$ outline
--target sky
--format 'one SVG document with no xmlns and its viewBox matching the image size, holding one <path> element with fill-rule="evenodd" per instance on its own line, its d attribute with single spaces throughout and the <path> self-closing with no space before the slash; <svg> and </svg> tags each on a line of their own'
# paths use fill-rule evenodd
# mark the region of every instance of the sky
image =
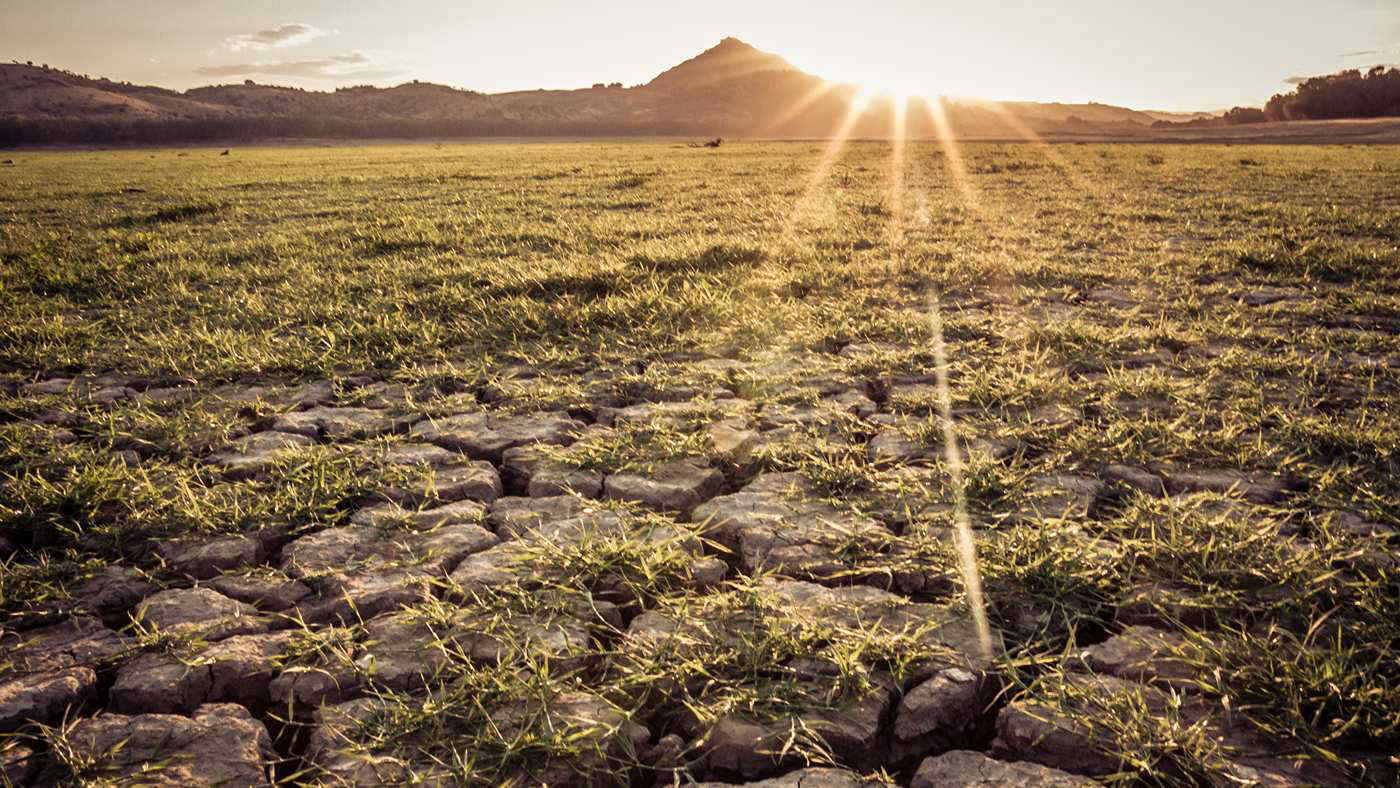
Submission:
<svg viewBox="0 0 1400 788">
<path fill-rule="evenodd" d="M 1136 4 L 1117 0 L 891 0 L 776 2 L 757 0 L 694 0 L 684 3 L 437 0 L 241 0 L 232 3 L 189 0 L 4 0 L 0 60 L 35 61 L 94 76 L 181 89 L 245 80 L 318 89 L 355 84 L 391 85 L 418 79 L 486 92 L 589 86 L 596 82 L 642 83 L 731 35 L 786 58 L 799 68 L 827 79 L 909 94 L 1039 101 L 1095 101 L 1143 109 L 1208 110 L 1264 103 L 1272 94 L 1290 90 L 1288 79 L 1400 62 L 1400 0 L 1140 0 Z"/>
</svg>

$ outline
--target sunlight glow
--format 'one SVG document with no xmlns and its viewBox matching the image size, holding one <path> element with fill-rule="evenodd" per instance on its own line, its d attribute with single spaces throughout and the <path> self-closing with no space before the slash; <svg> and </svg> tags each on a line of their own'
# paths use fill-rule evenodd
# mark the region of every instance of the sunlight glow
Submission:
<svg viewBox="0 0 1400 788">
<path fill-rule="evenodd" d="M 941 100 L 931 100 L 922 103 L 934 127 L 937 139 L 944 153 L 945 168 L 964 201 L 970 209 L 977 212 L 981 212 L 981 202 L 969 175 L 957 141 Z"/>
<path fill-rule="evenodd" d="M 1020 136 L 1039 150 L 1082 191 L 1089 194 L 1096 194 L 1099 190 L 1089 179 L 1085 177 L 1064 157 L 1059 154 L 1052 145 L 1001 102 L 986 102 L 986 106 L 990 108 Z"/>
</svg>

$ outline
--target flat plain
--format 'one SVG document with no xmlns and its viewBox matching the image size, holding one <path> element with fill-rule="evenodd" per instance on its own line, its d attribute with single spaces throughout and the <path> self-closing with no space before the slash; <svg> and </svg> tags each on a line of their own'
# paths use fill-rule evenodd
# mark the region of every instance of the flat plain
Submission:
<svg viewBox="0 0 1400 788">
<path fill-rule="evenodd" d="M 662 784 L 780 778 L 764 785 L 1388 784 L 1400 746 L 1400 158 L 1393 147 L 971 144 L 951 152 L 932 142 L 727 142 L 716 150 L 659 142 L 9 152 L 0 179 L 0 775 L 12 784 Z M 981 607 L 960 568 L 962 523 L 971 524 Z"/>
</svg>

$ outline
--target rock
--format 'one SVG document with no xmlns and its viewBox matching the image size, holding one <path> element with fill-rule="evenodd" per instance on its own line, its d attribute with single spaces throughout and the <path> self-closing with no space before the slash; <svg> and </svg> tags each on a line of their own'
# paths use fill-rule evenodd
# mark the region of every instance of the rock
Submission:
<svg viewBox="0 0 1400 788">
<path fill-rule="evenodd" d="M 367 569 L 371 570 L 397 563 L 409 562 L 422 570 L 434 573 L 449 571 L 466 556 L 493 546 L 499 538 L 477 525 L 463 523 L 442 526 L 426 531 L 388 531 L 372 526 L 348 526 L 329 528 L 297 539 L 283 549 L 282 569 L 289 575 L 300 578 L 337 577 Z"/>
<path fill-rule="evenodd" d="M 504 538 L 509 538 L 538 528 L 548 521 L 567 519 L 581 514 L 585 509 L 585 502 L 576 497 L 569 495 L 539 497 L 504 497 L 497 500 L 491 508 L 486 520 L 488 526 Z"/>
<path fill-rule="evenodd" d="M 235 441 L 230 449 L 210 455 L 208 461 L 221 469 L 226 477 L 234 480 L 257 478 L 274 465 L 292 455 L 298 450 L 316 444 L 313 439 L 304 435 L 275 430 L 254 433 Z"/>
<path fill-rule="evenodd" d="M 213 578 L 227 570 L 243 568 L 261 562 L 264 556 L 262 541 L 250 536 L 230 536 L 226 537 L 191 539 L 165 543 L 160 548 L 161 555 L 176 572 L 198 580 Z"/>
<path fill-rule="evenodd" d="M 366 624 L 363 650 L 356 659 L 356 664 L 372 684 L 406 692 L 422 690 L 451 662 L 449 651 L 453 649 L 450 631 L 427 620 L 419 611 L 405 610 L 372 620 Z"/>
<path fill-rule="evenodd" d="M 1110 464 L 1104 468 L 1103 476 L 1110 481 L 1144 494 L 1158 497 L 1166 495 L 1166 487 L 1161 478 L 1141 468 L 1119 464 Z"/>
<path fill-rule="evenodd" d="M 430 443 L 405 443 L 392 445 L 385 447 L 374 447 L 364 451 L 371 458 L 392 465 L 400 466 L 407 465 L 424 465 L 435 467 L 460 464 L 464 458 L 456 452 L 445 449 Z"/>
<path fill-rule="evenodd" d="M 107 566 L 98 571 L 95 575 L 82 581 L 73 588 L 72 595 L 78 609 L 97 616 L 110 626 L 122 628 L 129 623 L 129 612 L 146 596 L 158 589 L 144 574 L 132 568 L 115 566 Z"/>
<path fill-rule="evenodd" d="M 797 770 L 781 776 L 752 782 L 747 782 L 738 787 L 728 783 L 707 782 L 695 784 L 695 788 L 878 788 L 895 785 L 878 779 L 862 777 L 853 772 L 836 768 L 814 767 Z"/>
<path fill-rule="evenodd" d="M 76 666 L 48 672 L 27 675 L 0 683 L 0 734 L 11 733 L 31 723 L 54 725 L 66 718 L 69 713 L 95 697 L 97 686 L 97 675 L 90 667 Z"/>
<path fill-rule="evenodd" d="M 997 722 L 997 737 L 993 745 L 993 754 L 1032 762 L 1080 775 L 1101 776 L 1116 773 L 1121 766 L 1119 757 L 1109 754 L 1111 743 L 1097 740 L 1090 722 L 1081 721 L 1105 712 L 1092 705 L 1087 709 L 1058 709 L 1035 699 L 1015 699 L 1000 712 Z M 1110 696 L 1125 693 L 1139 694 L 1149 711 L 1160 711 L 1167 707 L 1167 698 L 1157 690 L 1109 676 L 1071 676 L 1065 680 L 1087 699 L 1106 699 Z"/>
<path fill-rule="evenodd" d="M 173 714 L 189 713 L 206 701 L 209 694 L 212 678 L 208 667 L 194 662 L 187 663 L 175 657 L 161 653 L 145 653 L 122 666 L 111 689 L 111 709 L 121 713 L 138 713 L 147 712 Z"/>
<path fill-rule="evenodd" d="M 1180 690 L 1197 689 L 1198 670 L 1186 657 L 1197 652 L 1180 633 L 1169 632 L 1145 626 L 1132 626 L 1103 642 L 1081 651 L 1080 660 L 1088 670 L 1142 683 L 1168 686 Z"/>
<path fill-rule="evenodd" d="M 163 633 L 179 635 L 195 635 L 209 642 L 236 635 L 261 633 L 267 630 L 267 622 L 259 616 L 256 608 L 234 600 L 208 588 L 164 590 L 145 599 L 132 619 Z"/>
<path fill-rule="evenodd" d="M 1238 300 L 1248 306 L 1255 307 L 1261 307 L 1285 301 L 1297 301 L 1302 300 L 1302 294 L 1297 291 L 1269 287 L 1265 287 L 1236 295 Z"/>
<path fill-rule="evenodd" d="M 1182 625 L 1193 627 L 1213 626 L 1224 612 L 1208 606 L 1199 598 L 1182 589 L 1155 583 L 1146 583 L 1137 586 L 1130 590 L 1118 601 L 1115 620 L 1125 626 L 1175 626 L 1177 621 Z"/>
<path fill-rule="evenodd" d="M 923 761 L 910 784 L 910 788 L 1020 788 L 1090 788 L 1099 784 L 1092 780 L 1033 763 L 997 761 L 980 753 L 964 750 L 954 750 Z"/>
<path fill-rule="evenodd" d="M 362 722 L 388 710 L 386 701 L 376 698 L 363 698 L 346 702 L 321 706 L 316 709 L 305 756 L 313 768 L 306 778 L 314 779 L 314 784 L 350 787 L 417 784 L 432 785 L 450 785 L 447 775 L 434 775 L 435 770 L 429 767 L 407 764 L 395 757 L 366 752 L 364 745 L 354 740 L 353 736 Z"/>
<path fill-rule="evenodd" d="M 381 614 L 428 600 L 433 597 L 433 583 L 439 574 L 419 567 L 410 566 L 360 572 L 336 581 L 320 596 L 303 604 L 298 608 L 303 618 L 310 623 L 337 622 L 348 624 L 368 620 Z"/>
<path fill-rule="evenodd" d="M 531 475 L 525 490 L 530 497 L 550 497 L 560 495 L 576 495 L 588 498 L 598 498 L 603 492 L 603 475 L 595 471 L 545 465 Z"/>
<path fill-rule="evenodd" d="M 279 612 L 289 609 L 312 593 L 311 588 L 279 571 L 271 569 L 264 569 L 253 572 L 220 576 L 209 581 L 209 586 L 225 596 L 270 612 Z"/>
<path fill-rule="evenodd" d="M 569 494 L 575 494 L 589 498 L 597 498 L 602 492 L 603 477 L 600 472 L 572 467 L 547 455 L 538 444 L 509 448 L 503 453 L 502 472 L 508 488 L 515 492 L 521 492 L 533 497 L 550 497 Z"/>
<path fill-rule="evenodd" d="M 431 530 L 442 526 L 464 524 L 480 525 L 486 520 L 487 506 L 476 501 L 464 500 L 433 508 L 420 510 L 407 509 L 393 503 L 378 504 L 358 510 L 350 519 L 352 525 L 373 527 L 378 529 L 403 528 L 414 530 Z"/>
<path fill-rule="evenodd" d="M 1060 403 L 1052 403 L 1033 410 L 1026 417 L 1031 426 L 1062 435 L 1071 431 L 1084 419 L 1079 409 Z"/>
<path fill-rule="evenodd" d="M 463 560 L 449 577 L 453 588 L 452 597 L 470 601 L 472 597 L 483 594 L 494 588 L 518 585 L 521 579 L 519 566 L 530 555 L 518 541 L 507 541 Z"/>
<path fill-rule="evenodd" d="M 879 740 L 881 718 L 889 707 L 894 692 L 891 686 L 875 686 L 865 693 L 843 702 L 834 708 L 820 708 L 801 712 L 791 718 L 762 723 L 739 716 L 722 717 L 705 735 L 701 744 L 702 757 L 709 774 L 716 777 L 748 780 L 769 775 L 802 763 L 802 758 L 795 752 L 782 755 L 785 744 L 789 741 L 795 726 L 820 739 L 824 748 L 840 763 L 864 770 L 874 769 L 884 759 Z"/>
<path fill-rule="evenodd" d="M 717 497 L 697 507 L 690 518 L 693 522 L 703 524 L 708 534 L 732 551 L 741 569 L 748 573 L 775 571 L 798 578 L 832 579 L 847 569 L 840 550 L 853 539 L 888 540 L 892 535 L 871 518 L 835 507 L 816 498 L 800 475 L 767 473 L 761 475 L 737 493 Z"/>
<path fill-rule="evenodd" d="M 110 663 L 134 648 L 135 643 L 132 639 L 108 629 L 98 620 L 90 616 L 76 615 L 66 621 L 19 634 L 7 635 L 0 639 L 0 652 L 5 655 L 0 675 L 54 671 L 75 666 L 100 667 Z"/>
<path fill-rule="evenodd" d="M 75 388 L 81 388 L 70 378 L 54 378 L 27 384 L 20 387 L 19 392 L 22 396 L 32 397 L 37 396 L 48 396 L 64 394 Z"/>
<path fill-rule="evenodd" d="M 710 446 L 715 455 L 730 462 L 739 463 L 748 460 L 759 444 L 760 434 L 753 430 L 747 429 L 743 422 L 735 421 L 719 421 L 711 424 L 706 428 Z"/>
<path fill-rule="evenodd" d="M 77 723 L 66 738 L 76 757 L 93 765 L 93 772 L 119 783 L 152 786 L 221 785 L 234 786 L 270 785 L 271 768 L 276 756 L 266 729 L 241 707 L 230 703 L 201 706 L 192 718 L 163 714 L 124 715 L 107 713 Z"/>
<path fill-rule="evenodd" d="M 1031 480 L 1032 488 L 1028 508 L 1020 512 L 1019 519 L 1080 519 L 1088 517 L 1104 494 L 1105 486 L 1099 479 L 1071 474 L 1058 474 L 1049 476 L 1037 477 Z"/>
<path fill-rule="evenodd" d="M 199 655 L 210 671 L 211 681 L 208 697 L 209 702 L 234 702 L 258 712 L 268 708 L 271 700 L 270 683 L 278 673 L 281 660 L 297 636 L 292 630 L 259 635 L 234 636 L 214 644 Z"/>
<path fill-rule="evenodd" d="M 701 503 L 713 497 L 723 488 L 724 478 L 721 472 L 708 466 L 702 458 L 689 458 L 659 464 L 646 473 L 620 473 L 609 476 L 604 480 L 604 493 L 607 498 L 634 501 L 656 511 L 688 513 Z"/>
<path fill-rule="evenodd" d="M 990 686 L 982 677 L 963 668 L 953 667 L 941 671 L 906 694 L 900 702 L 895 722 L 895 734 L 899 742 L 907 748 L 917 746 L 924 752 L 972 744 L 974 736 L 987 720 L 987 707 L 992 699 L 988 692 Z"/>
<path fill-rule="evenodd" d="M 1209 492 L 1240 497 L 1257 504 L 1270 504 L 1279 502 L 1290 488 L 1284 480 L 1260 474 L 1248 474 L 1232 469 L 1173 470 L 1164 476 L 1168 491 L 1174 495 L 1198 492 Z"/>
<path fill-rule="evenodd" d="M 361 673 L 349 665 L 315 666 L 297 665 L 286 668 L 268 685 L 273 707 L 280 709 L 316 709 L 328 704 L 342 703 L 357 694 L 364 687 Z"/>
<path fill-rule="evenodd" d="M 648 728 L 631 720 L 628 715 L 601 697 L 583 691 L 562 692 L 542 703 L 537 701 L 507 706 L 491 713 L 492 724 L 503 738 L 508 741 L 537 731 L 569 741 L 579 752 L 570 762 L 545 762 L 528 766 L 528 771 L 503 777 L 502 784 L 517 784 L 524 782 L 554 786 L 584 785 L 576 775 L 581 772 L 602 770 L 609 765 L 608 757 L 626 757 L 640 750 L 652 736 Z"/>
<path fill-rule="evenodd" d="M 110 405 L 118 402 L 135 398 L 138 392 L 125 386 L 108 386 L 92 392 L 88 397 L 91 402 L 98 405 Z"/>
<path fill-rule="evenodd" d="M 489 503 L 499 497 L 502 491 L 501 479 L 494 466 L 484 461 L 474 461 L 466 464 L 436 467 L 427 479 L 399 488 L 391 488 L 384 491 L 384 495 L 392 501 L 405 505 L 417 505 L 432 501 L 451 502 L 470 500 Z"/>
<path fill-rule="evenodd" d="M 0 740 L 0 785 L 9 786 L 18 786 L 29 785 L 39 771 L 42 761 L 38 753 L 29 745 L 17 738 Z"/>
<path fill-rule="evenodd" d="M 1400 536 L 1400 529 L 1384 524 L 1366 520 L 1358 515 L 1348 512 L 1333 513 L 1331 524 L 1338 531 L 1349 534 L 1354 537 L 1393 540 Z"/>
<path fill-rule="evenodd" d="M 318 406 L 306 410 L 287 413 L 277 418 L 272 425 L 273 430 L 301 435 L 314 439 L 339 440 L 372 437 L 397 431 L 407 426 L 411 419 L 391 416 L 383 411 L 354 407 L 328 407 Z"/>
<path fill-rule="evenodd" d="M 410 435 L 451 450 L 463 452 L 474 458 L 499 463 L 505 450 L 515 447 L 536 444 L 548 444 L 559 445 L 571 442 L 573 434 L 585 426 L 559 410 L 524 414 L 512 414 L 488 412 L 469 413 L 437 419 L 428 419 L 413 428 Z"/>
</svg>

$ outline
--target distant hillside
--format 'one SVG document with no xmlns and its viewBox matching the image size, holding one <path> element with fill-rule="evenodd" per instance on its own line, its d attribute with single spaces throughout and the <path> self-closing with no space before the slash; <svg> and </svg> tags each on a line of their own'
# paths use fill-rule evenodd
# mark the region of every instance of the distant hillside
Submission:
<svg viewBox="0 0 1400 788">
<path fill-rule="evenodd" d="M 714 47 L 663 72 L 646 84 L 628 89 L 617 85 L 578 90 L 544 90 L 487 94 L 419 81 L 388 88 L 361 86 L 319 91 L 246 83 L 195 88 L 184 92 L 121 83 L 23 64 L 0 65 L 0 144 L 173 142 L 271 139 L 289 137 L 388 137 L 656 135 L 827 137 L 845 124 L 855 137 L 892 135 L 890 104 L 877 102 L 847 124 L 854 87 L 831 84 L 797 69 L 780 56 L 759 50 L 735 38 L 726 38 Z M 1014 138 L 1028 128 L 1038 133 L 1129 135 L 1139 133 L 1164 115 L 1099 104 L 971 103 L 945 105 L 956 134 L 971 136 Z M 935 132 L 928 111 L 909 112 L 909 134 L 924 137 Z"/>
</svg>

